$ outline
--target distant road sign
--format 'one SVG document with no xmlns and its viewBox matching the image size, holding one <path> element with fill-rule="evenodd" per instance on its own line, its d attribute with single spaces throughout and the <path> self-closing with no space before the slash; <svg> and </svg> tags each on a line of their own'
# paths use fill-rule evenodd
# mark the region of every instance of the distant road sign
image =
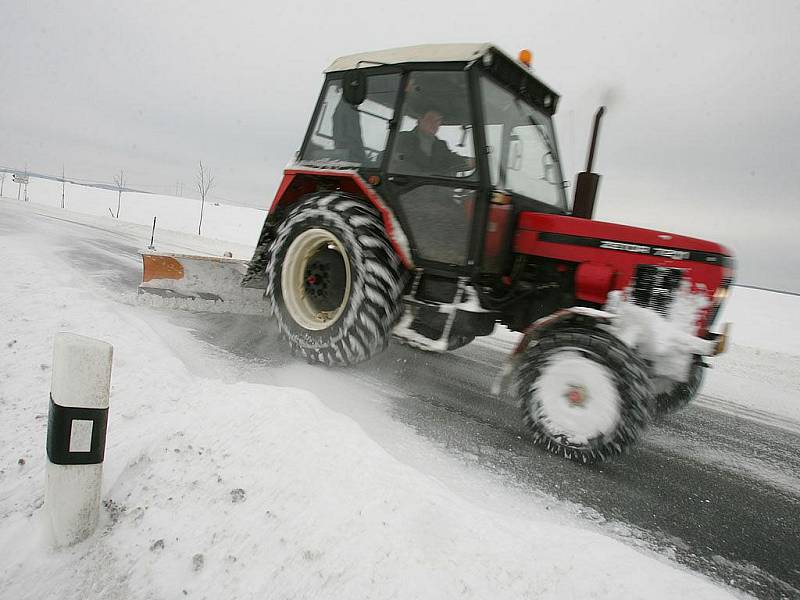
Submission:
<svg viewBox="0 0 800 600">
<path fill-rule="evenodd" d="M 13 176 L 13 181 L 14 183 L 23 184 L 27 184 L 29 183 L 29 179 L 27 174 L 14 173 Z"/>
</svg>

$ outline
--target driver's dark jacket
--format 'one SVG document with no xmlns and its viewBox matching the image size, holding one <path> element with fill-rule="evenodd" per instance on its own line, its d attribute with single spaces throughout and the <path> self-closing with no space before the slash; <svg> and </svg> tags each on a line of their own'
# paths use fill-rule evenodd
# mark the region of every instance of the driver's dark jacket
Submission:
<svg viewBox="0 0 800 600">
<path fill-rule="evenodd" d="M 424 175 L 453 176 L 458 172 L 468 170 L 468 162 L 466 158 L 451 151 L 445 141 L 439 139 L 434 136 L 430 155 L 426 154 L 422 149 L 420 141 L 421 132 L 416 128 L 410 131 L 402 132 L 398 134 L 391 166 L 392 170 L 403 174 Z"/>
</svg>

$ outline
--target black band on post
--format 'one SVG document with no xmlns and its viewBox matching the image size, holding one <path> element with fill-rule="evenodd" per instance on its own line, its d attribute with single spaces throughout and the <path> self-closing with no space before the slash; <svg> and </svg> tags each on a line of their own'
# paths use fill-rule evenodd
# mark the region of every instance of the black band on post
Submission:
<svg viewBox="0 0 800 600">
<path fill-rule="evenodd" d="M 104 457 L 108 412 L 108 408 L 89 408 L 67 407 L 55 403 L 51 393 L 48 420 L 47 453 L 50 463 L 62 465 L 75 465 L 98 464 L 103 462 Z M 69 452 L 72 424 L 73 420 L 92 421 L 91 447 L 89 452 Z"/>
</svg>

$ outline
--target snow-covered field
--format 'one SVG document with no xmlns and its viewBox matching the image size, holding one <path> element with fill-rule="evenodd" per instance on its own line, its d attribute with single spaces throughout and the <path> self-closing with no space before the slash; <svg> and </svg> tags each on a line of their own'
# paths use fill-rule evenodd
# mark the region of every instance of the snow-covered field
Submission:
<svg viewBox="0 0 800 600">
<path fill-rule="evenodd" d="M 58 247 L 43 244 L 44 232 L 12 229 L 0 222 L 0 307 L 0 400 L 4 453 L 0 463 L 0 598 L 450 598 L 723 598 L 732 593 L 640 546 L 622 543 L 547 496 L 494 487 L 492 481 L 418 439 L 409 452 L 424 452 L 495 501 L 483 504 L 389 454 L 350 419 L 333 411 L 309 391 L 241 381 L 223 360 L 203 377 L 173 350 L 190 348 L 205 365 L 215 353 L 160 313 L 133 302 L 135 291 L 120 295 L 87 278 Z M 115 350 L 101 522 L 94 536 L 70 549 L 55 551 L 48 548 L 43 506 L 44 448 L 53 334 L 66 330 L 109 341 Z M 737 322 L 731 353 L 717 359 L 707 381 L 704 403 L 719 400 L 717 408 L 800 421 L 797 329 L 800 298 L 737 288 L 723 318 Z M 55 216 L 140 238 L 146 246 L 153 216 L 158 216 L 157 248 L 165 250 L 248 253 L 260 229 L 263 211 L 221 206 L 207 207 L 203 239 L 195 237 L 199 202 L 163 196 L 124 194 L 120 222 L 108 217 L 108 206 L 116 206 L 116 193 L 68 186 L 66 211 L 61 210 L 59 183 L 31 180 L 30 204 L 0 199 L 2 214 L 39 213 L 42 223 Z M 302 376 L 318 378 L 319 389 L 344 394 L 376 394 L 322 370 L 303 368 Z"/>
<path fill-rule="evenodd" d="M 737 409 L 752 411 L 749 416 L 759 419 L 759 414 L 767 422 L 800 431 L 800 317 L 800 296 L 739 287 L 734 287 L 726 308 L 722 311 L 719 322 L 731 322 L 732 345 L 729 351 L 711 361 L 714 367 L 708 370 L 700 401 L 722 410 L 730 409 L 741 414 Z"/>
<path fill-rule="evenodd" d="M 153 219 L 157 217 L 155 241 L 159 242 L 162 229 L 192 235 L 189 240 L 196 239 L 200 217 L 201 201 L 190 198 L 140 193 L 123 192 L 121 199 L 119 221 L 146 226 L 148 232 L 143 247 L 149 242 Z M 263 210 L 206 202 L 203 212 L 202 235 L 207 239 L 227 242 L 235 256 L 249 258 L 259 235 L 270 199 L 265 198 Z M 104 218 L 101 222 L 107 223 L 112 213 L 116 213 L 118 194 L 114 191 L 66 183 L 65 188 L 65 210 Z M 27 193 L 31 204 L 61 208 L 62 186 L 60 182 L 45 179 L 31 178 Z M 4 194 L 6 198 L 16 198 L 19 186 L 11 181 L 11 177 L 6 178 Z"/>
</svg>

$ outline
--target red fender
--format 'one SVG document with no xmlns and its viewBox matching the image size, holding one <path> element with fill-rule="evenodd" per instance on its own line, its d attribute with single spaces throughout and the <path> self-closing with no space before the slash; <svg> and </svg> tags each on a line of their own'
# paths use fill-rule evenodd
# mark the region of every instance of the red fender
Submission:
<svg viewBox="0 0 800 600">
<path fill-rule="evenodd" d="M 336 182 L 336 188 L 363 196 L 372 203 L 381 215 L 387 235 L 392 246 L 406 268 L 410 270 L 415 269 L 407 237 L 394 213 L 367 181 L 365 181 L 357 171 L 349 169 L 331 169 L 299 167 L 295 167 L 285 169 L 283 178 L 269 211 L 271 215 L 279 206 L 292 203 L 304 195 L 316 191 L 319 178 L 323 177 Z"/>
<path fill-rule="evenodd" d="M 529 326 L 524 332 L 522 338 L 513 351 L 511 357 L 512 359 L 522 354 L 531 342 L 556 325 L 565 321 L 574 320 L 580 320 L 598 323 L 607 323 L 613 316 L 612 314 L 604 311 L 586 307 L 575 306 L 573 307 L 561 309 L 549 315 L 542 317 Z"/>
</svg>

